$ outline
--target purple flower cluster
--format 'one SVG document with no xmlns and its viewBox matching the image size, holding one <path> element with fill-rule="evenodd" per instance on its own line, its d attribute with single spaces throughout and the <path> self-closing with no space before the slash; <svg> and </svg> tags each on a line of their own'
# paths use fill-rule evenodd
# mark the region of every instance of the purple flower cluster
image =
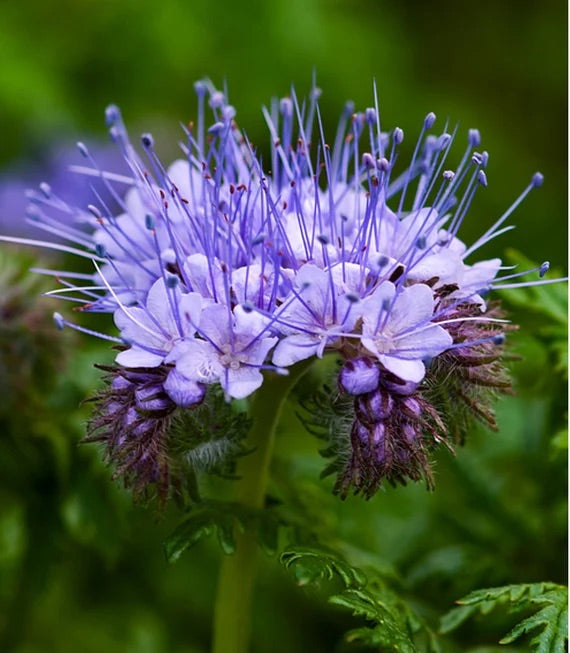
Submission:
<svg viewBox="0 0 570 653">
<path fill-rule="evenodd" d="M 201 402 L 209 384 L 220 384 L 228 400 L 246 398 L 264 383 L 264 369 L 284 374 L 297 362 L 333 351 L 345 361 L 339 379 L 339 390 L 355 397 L 359 406 L 352 437 L 355 450 L 378 450 L 386 432 L 398 430 L 411 442 L 427 415 L 433 421 L 432 410 L 412 396 L 425 377 L 427 367 L 446 352 L 501 346 L 503 320 L 488 312 L 484 297 L 492 289 L 517 285 L 519 274 L 503 274 L 500 259 L 470 262 L 478 248 L 511 228 L 504 223 L 529 192 L 543 183 L 538 172 L 516 202 L 469 248 L 457 236 L 478 188 L 486 186 L 487 151 L 479 151 L 480 132 L 469 129 L 466 148 L 457 162 L 451 163 L 455 130 L 431 134 L 437 117 L 427 114 L 408 165 L 397 165 L 403 130 L 381 131 L 378 105 L 357 113 L 349 102 L 344 109 L 332 144 L 324 136 L 318 102 L 320 92 L 316 87 L 302 104 L 293 92 L 263 111 L 271 138 L 270 165 L 258 154 L 235 122 L 236 110 L 208 81 L 197 83 L 198 119 L 185 130 L 184 157 L 165 168 L 156 153 L 152 136 L 144 133 L 137 153 L 115 105 L 105 111 L 110 133 L 130 171 L 124 175 L 101 169 L 86 146 L 78 144 L 86 164 L 82 172 L 93 180 L 94 203 L 81 207 L 72 207 L 43 186 L 33 197 L 35 224 L 68 239 L 72 244 L 53 247 L 93 260 L 94 275 L 52 271 L 63 286 L 52 293 L 77 304 L 79 310 L 112 313 L 121 336 L 103 336 L 122 345 L 116 361 L 121 370 L 161 370 L 162 394 L 176 405 L 189 408 Z M 403 465 L 415 453 L 409 447 L 395 447 L 390 457 Z M 82 329 L 56 313 L 57 324 Z M 110 197 L 121 209 L 114 212 L 102 197 Z M 120 375 L 132 385 L 137 374 Z M 129 427 L 131 433 L 143 427 L 135 421 Z M 542 278 L 548 267 L 546 263 L 537 270 Z M 77 228 L 67 221 L 70 214 L 77 220 Z M 377 465 L 386 465 L 385 454 Z"/>
</svg>

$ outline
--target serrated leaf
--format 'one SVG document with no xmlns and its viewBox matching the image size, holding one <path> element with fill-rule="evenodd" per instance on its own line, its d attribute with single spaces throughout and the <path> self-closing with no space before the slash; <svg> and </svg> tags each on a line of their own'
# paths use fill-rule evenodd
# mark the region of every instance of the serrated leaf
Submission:
<svg viewBox="0 0 570 653">
<path fill-rule="evenodd" d="M 221 549 L 227 555 L 235 554 L 236 544 L 234 534 L 234 519 L 221 520 L 216 524 L 218 541 Z"/>
<path fill-rule="evenodd" d="M 294 573 L 299 585 L 319 584 L 324 580 L 332 580 L 335 576 L 341 579 L 345 587 L 343 591 L 332 595 L 328 599 L 330 603 L 350 610 L 354 615 L 361 616 L 371 622 L 371 626 L 359 628 L 349 631 L 345 637 L 347 642 L 376 648 L 387 653 L 415 653 L 419 650 L 429 653 L 439 653 L 440 649 L 435 635 L 402 598 L 389 588 L 378 575 L 370 581 L 363 572 L 332 551 L 314 547 L 291 547 L 282 554 L 281 560 L 285 567 Z M 418 650 L 414 637 L 418 633 L 425 641 L 425 646 Z"/>
<path fill-rule="evenodd" d="M 515 626 L 505 637 L 500 640 L 501 645 L 511 643 L 523 635 L 538 628 L 543 631 L 531 639 L 531 645 L 536 647 L 537 653 L 564 653 L 568 635 L 568 621 L 567 592 L 554 590 L 532 600 L 531 603 L 536 604 L 548 603 L 544 607 L 533 615 L 525 619 Z"/>
<path fill-rule="evenodd" d="M 181 524 L 167 539 L 164 544 L 165 553 L 169 563 L 175 563 L 185 551 L 195 545 L 201 538 L 211 535 L 214 527 L 208 518 L 194 516 Z"/>
<path fill-rule="evenodd" d="M 376 622 L 373 628 L 361 628 L 350 631 L 346 636 L 347 641 L 356 642 L 370 646 L 381 646 L 386 650 L 404 653 L 416 653 L 417 650 L 409 633 L 396 614 L 386 605 L 375 599 L 373 595 L 363 590 L 347 590 L 341 594 L 332 596 L 328 600 L 334 604 L 349 608 L 355 616 L 364 616 L 367 620 Z"/>
<path fill-rule="evenodd" d="M 281 563 L 295 574 L 299 585 L 316 584 L 324 580 L 332 580 L 336 574 L 341 578 L 346 587 L 362 586 L 366 582 L 364 575 L 335 554 L 324 550 L 310 547 L 299 547 L 284 551 L 281 555 Z"/>
<path fill-rule="evenodd" d="M 403 653 L 418 653 L 418 650 L 409 637 L 405 636 L 395 623 L 386 620 L 373 628 L 362 628 L 351 630 L 346 634 L 345 639 L 350 643 L 356 643 L 368 647 L 373 647 L 384 652 Z"/>
<path fill-rule="evenodd" d="M 193 504 L 189 515 L 173 532 L 164 542 L 165 555 L 169 563 L 175 563 L 184 552 L 191 548 L 202 539 L 211 535 L 216 534 L 219 546 L 223 553 L 229 555 L 235 553 L 236 547 L 236 530 L 241 531 L 247 530 L 254 534 L 261 548 L 270 555 L 274 555 L 278 547 L 279 529 L 283 524 L 270 507 L 257 511 L 247 508 L 237 503 L 208 500 Z"/>
<path fill-rule="evenodd" d="M 472 606 L 468 606 L 460 605 L 460 606 L 451 610 L 444 615 L 443 616 L 440 621 L 440 633 L 446 634 L 456 629 L 476 611 Z"/>
<path fill-rule="evenodd" d="M 241 507 L 236 504 L 217 502 L 206 502 L 194 506 L 189 517 L 179 525 L 167 539 L 164 544 L 165 555 L 169 563 L 175 563 L 183 553 L 192 547 L 203 538 L 211 535 L 216 531 L 220 547 L 224 553 L 231 554 L 235 552 L 235 542 L 234 533 L 236 527 L 244 526 L 244 517 L 241 513 Z"/>
<path fill-rule="evenodd" d="M 440 647 L 434 632 L 413 612 L 403 600 L 387 588 L 372 582 L 369 589 L 347 589 L 341 593 L 330 597 L 329 602 L 350 609 L 354 615 L 361 616 L 374 623 L 372 627 L 361 628 L 349 631 L 344 638 L 350 642 L 357 642 L 362 645 L 379 648 L 383 651 L 397 653 L 415 653 L 419 651 L 427 653 L 440 653 Z M 423 646 L 419 649 L 414 638 L 414 634 L 421 634 L 424 639 Z"/>
<path fill-rule="evenodd" d="M 510 613 L 517 613 L 537 605 L 545 605 L 540 610 L 517 624 L 507 635 L 500 640 L 501 645 L 511 643 L 523 635 L 538 628 L 542 630 L 529 643 L 536 653 L 564 653 L 568 638 L 567 619 L 568 588 L 552 583 L 533 583 L 478 590 L 458 601 L 459 607 L 453 609 L 441 618 L 440 632 L 447 633 L 453 630 L 476 613 L 486 614 L 499 607 L 506 607 Z"/>
</svg>

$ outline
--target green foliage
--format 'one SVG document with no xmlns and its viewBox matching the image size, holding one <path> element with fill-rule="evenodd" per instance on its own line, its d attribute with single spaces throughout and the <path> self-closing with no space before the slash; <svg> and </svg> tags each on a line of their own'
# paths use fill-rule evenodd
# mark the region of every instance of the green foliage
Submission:
<svg viewBox="0 0 570 653">
<path fill-rule="evenodd" d="M 510 644 L 522 636 L 533 631 L 540 630 L 530 641 L 531 648 L 538 653 L 565 653 L 568 636 L 568 588 L 552 583 L 545 583 L 524 584 L 477 590 L 458 601 L 459 607 L 453 609 L 441 619 L 441 633 L 448 633 L 476 614 L 486 615 L 499 608 L 506 608 L 509 613 L 523 613 L 540 608 L 514 626 L 511 631 L 500 640 L 500 644 Z"/>
<path fill-rule="evenodd" d="M 350 630 L 344 637 L 349 642 L 384 652 L 405 653 L 439 653 L 441 649 L 434 632 L 413 611 L 409 605 L 380 583 L 376 582 L 369 585 L 367 590 L 345 590 L 342 594 L 333 596 L 329 599 L 331 603 L 350 609 L 355 616 L 363 616 L 367 621 L 371 621 L 375 625 Z"/>
<path fill-rule="evenodd" d="M 330 604 L 340 606 L 351 611 L 354 616 L 362 617 L 372 624 L 350 630 L 345 636 L 346 642 L 360 647 L 372 647 L 376 650 L 388 653 L 437 653 L 441 650 L 435 635 L 426 623 L 411 607 L 408 603 L 391 588 L 383 576 L 372 570 L 364 571 L 352 565 L 335 552 L 324 548 L 291 546 L 281 554 L 281 561 L 285 568 L 292 572 L 299 586 L 316 585 L 322 589 L 325 584 L 341 580 L 341 590 L 332 592 L 328 598 Z"/>
<path fill-rule="evenodd" d="M 254 511 L 236 503 L 207 500 L 199 502 L 191 507 L 189 516 L 169 535 L 164 544 L 164 549 L 167 560 L 171 563 L 177 562 L 184 552 L 190 549 L 201 540 L 215 533 L 222 552 L 228 555 L 235 553 L 236 546 L 235 539 L 236 530 L 243 531 L 247 530 L 254 533 L 260 546 L 269 554 L 275 554 L 278 544 L 279 519 L 270 510 Z"/>
<path fill-rule="evenodd" d="M 296 547 L 285 550 L 281 555 L 281 562 L 285 568 L 293 572 L 299 586 L 318 584 L 324 581 L 330 581 L 337 575 L 347 588 L 358 588 L 364 586 L 366 578 L 361 571 L 353 567 L 333 552 L 312 547 Z"/>
<path fill-rule="evenodd" d="M 234 529 L 238 523 L 241 527 L 242 522 L 236 513 L 239 506 L 228 506 L 217 504 L 212 505 L 209 503 L 192 509 L 190 517 L 180 524 L 176 529 L 167 539 L 164 546 L 167 559 L 170 563 L 176 562 L 184 552 L 193 546 L 203 538 L 209 536 L 216 531 L 219 544 L 224 553 L 231 554 L 235 551 Z"/>
</svg>

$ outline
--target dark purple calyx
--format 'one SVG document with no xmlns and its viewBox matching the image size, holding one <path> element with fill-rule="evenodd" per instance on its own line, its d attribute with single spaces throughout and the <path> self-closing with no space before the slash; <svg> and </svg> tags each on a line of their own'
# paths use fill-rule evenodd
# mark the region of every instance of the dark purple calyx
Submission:
<svg viewBox="0 0 570 653">
<path fill-rule="evenodd" d="M 427 455 L 430 449 L 444 440 L 446 429 L 438 413 L 417 389 L 417 385 L 404 382 L 385 370 L 381 370 L 377 387 L 370 392 L 358 394 L 354 400 L 354 419 L 350 433 L 351 451 L 349 459 L 337 480 L 335 491 L 345 498 L 350 489 L 369 498 L 376 492 L 385 480 L 394 485 L 398 483 L 406 484 L 407 480 L 417 481 L 424 478 L 430 488 L 433 482 Z"/>
<path fill-rule="evenodd" d="M 169 457 L 169 432 L 173 414 L 178 405 L 173 399 L 165 386 L 172 368 L 165 366 L 154 368 L 126 368 L 118 366 L 100 366 L 106 373 L 107 386 L 95 397 L 96 411 L 88 425 L 88 434 L 84 442 L 104 442 L 106 460 L 115 468 L 113 478 L 123 478 L 125 486 L 132 488 L 135 498 L 147 497 L 152 485 L 155 489 L 161 504 L 165 502 L 172 486 L 179 483 Z M 193 388 L 195 404 L 199 403 L 205 394 L 200 389 Z"/>
</svg>

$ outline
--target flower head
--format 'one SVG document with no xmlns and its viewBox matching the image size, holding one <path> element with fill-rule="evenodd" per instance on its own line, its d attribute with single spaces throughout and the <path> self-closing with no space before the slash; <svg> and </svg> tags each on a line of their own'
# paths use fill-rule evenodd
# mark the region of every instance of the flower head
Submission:
<svg viewBox="0 0 570 653">
<path fill-rule="evenodd" d="M 125 345 L 115 360 L 130 383 L 129 369 L 161 370 L 161 392 L 174 406 L 191 407 L 201 402 L 207 385 L 220 384 L 227 399 L 249 397 L 264 381 L 263 369 L 285 373 L 295 362 L 334 351 L 345 361 L 339 380 L 339 390 L 356 398 L 355 418 L 352 429 L 353 463 L 341 484 L 374 489 L 382 479 L 416 478 L 427 465 L 425 438 L 439 440 L 446 427 L 421 390 L 430 384 L 430 368 L 459 367 L 466 383 L 490 377 L 486 362 L 470 365 L 467 361 L 494 359 L 505 322 L 485 305 L 487 291 L 519 284 L 518 273 L 501 277 L 501 260 L 471 262 L 470 257 L 484 244 L 505 231 L 504 223 L 529 192 L 543 182 L 538 173 L 513 205 L 470 247 L 457 236 L 476 193 L 486 185 L 487 153 L 474 151 L 481 141 L 477 130 L 470 130 L 465 151 L 456 163 L 452 151 L 456 130 L 432 135 L 436 115 L 426 115 L 411 161 L 398 171 L 396 162 L 404 131 L 381 132 L 377 105 L 357 114 L 348 106 L 342 114 L 333 146 L 325 139 L 317 102 L 320 92 L 315 88 L 306 104 L 300 105 L 294 93 L 263 111 L 271 138 L 270 173 L 236 123 L 234 106 L 208 82 L 197 83 L 198 119 L 187 128 L 182 158 L 166 168 L 156 154 L 151 134 L 141 136 L 139 150 L 132 144 L 117 106 L 106 109 L 109 131 L 129 170 L 125 175 L 101 170 L 84 144 L 78 147 L 86 162 L 84 170 L 99 187 L 91 204 L 75 207 L 49 196 L 34 198 L 41 207 L 39 225 L 53 233 L 59 223 L 54 204 L 91 228 L 89 234 L 61 224 L 60 234 L 75 244 L 52 246 L 94 260 L 93 276 L 55 273 L 63 287 L 53 292 L 79 304 L 79 310 L 113 313 L 121 337 L 102 336 Z M 121 433 L 113 431 L 114 443 L 146 427 L 126 409 L 120 420 Z M 119 208 L 113 211 L 101 197 L 111 196 Z M 58 314 L 57 324 L 75 326 Z"/>
</svg>

